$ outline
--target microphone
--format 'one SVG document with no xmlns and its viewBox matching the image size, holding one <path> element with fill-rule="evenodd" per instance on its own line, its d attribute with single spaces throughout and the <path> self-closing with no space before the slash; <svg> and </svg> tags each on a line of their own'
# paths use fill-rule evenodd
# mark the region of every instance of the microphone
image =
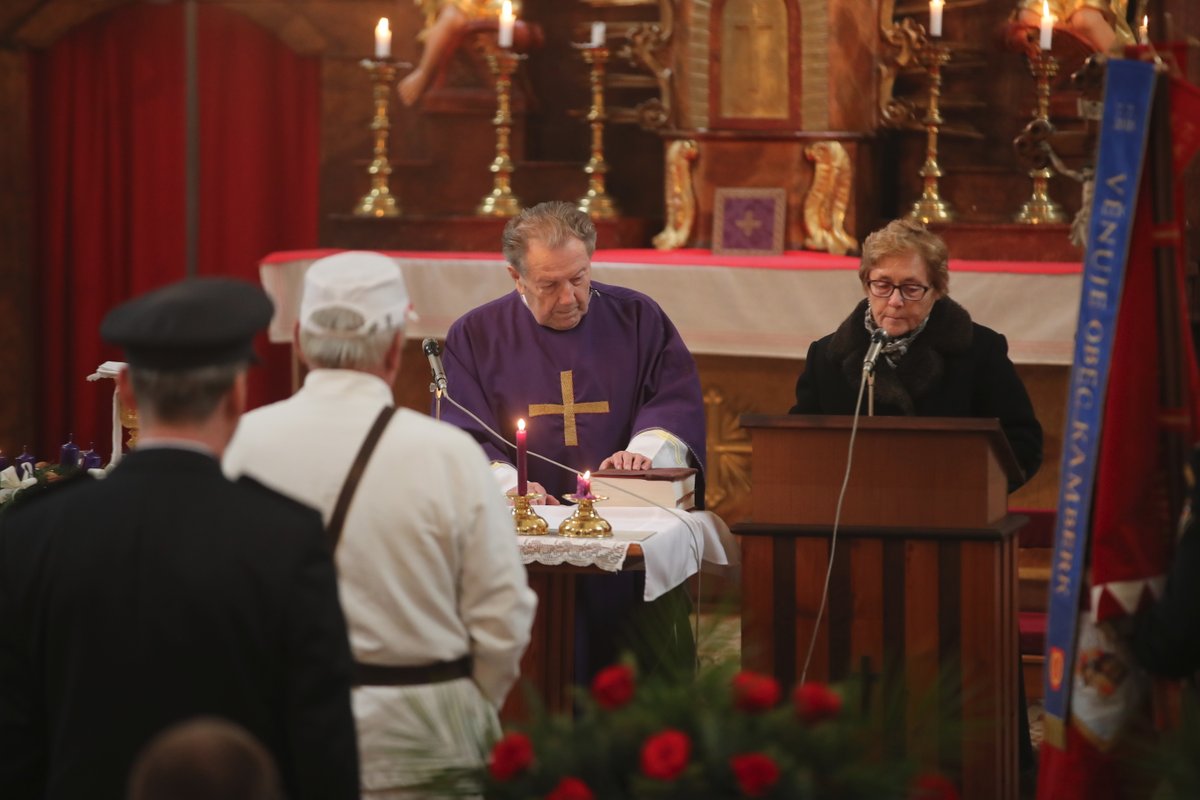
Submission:
<svg viewBox="0 0 1200 800">
<path fill-rule="evenodd" d="M 434 387 L 444 393 L 447 389 L 447 380 L 444 368 L 440 357 L 442 349 L 435 338 L 425 338 L 422 343 L 422 349 L 428 360 L 431 369 Z"/>
<path fill-rule="evenodd" d="M 871 343 L 867 351 L 863 364 L 863 372 L 869 375 L 875 371 L 876 362 L 884 346 L 891 340 L 889 335 L 881 328 L 877 328 L 873 333 L 871 339 Z"/>
</svg>

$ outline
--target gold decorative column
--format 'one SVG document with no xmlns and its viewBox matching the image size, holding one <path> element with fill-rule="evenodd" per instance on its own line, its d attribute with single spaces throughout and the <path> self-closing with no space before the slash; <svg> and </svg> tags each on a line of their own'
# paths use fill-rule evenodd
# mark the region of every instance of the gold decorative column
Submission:
<svg viewBox="0 0 1200 800">
<path fill-rule="evenodd" d="M 493 190 L 484 196 L 476 210 L 480 216 L 509 217 L 516 216 L 521 210 L 522 204 L 511 188 L 511 178 L 514 168 L 510 153 L 510 140 L 512 124 L 511 103 L 511 80 L 521 56 L 507 49 L 490 49 L 486 56 L 490 68 L 496 79 L 497 109 L 493 122 L 496 129 L 496 155 L 489 168 L 493 175 Z"/>
<path fill-rule="evenodd" d="M 941 70 L 943 65 L 950 61 L 949 49 L 929 39 L 919 54 L 919 59 L 926 68 L 929 76 L 929 99 L 927 112 L 923 121 L 927 133 L 926 148 L 926 158 L 919 172 L 923 180 L 922 196 L 915 202 L 907 217 L 924 223 L 951 221 L 954 217 L 954 213 L 949 203 L 939 196 L 939 178 L 943 175 L 938 160 L 938 143 L 939 127 L 944 121 L 940 114 L 940 100 L 942 83 Z"/>
<path fill-rule="evenodd" d="M 1048 181 L 1054 174 L 1048 163 L 1028 172 L 1033 184 L 1031 197 L 1027 199 L 1014 217 L 1015 222 L 1032 225 L 1063 222 L 1066 218 L 1061 208 L 1048 194 Z M 1037 49 L 1029 57 L 1030 70 L 1036 81 L 1037 103 L 1033 120 L 1049 125 L 1050 81 L 1058 71 L 1058 62 L 1048 51 Z"/>
<path fill-rule="evenodd" d="M 360 63 L 368 72 L 373 83 L 374 116 L 370 127 L 374 138 L 373 159 L 368 169 L 371 180 L 371 189 L 359 202 L 354 211 L 355 216 L 370 217 L 397 217 L 401 212 L 399 201 L 391 192 L 389 186 L 389 177 L 392 171 L 388 155 L 388 146 L 390 133 L 389 104 L 398 64 L 390 60 L 366 59 Z"/>
<path fill-rule="evenodd" d="M 582 48 L 583 59 L 590 65 L 591 106 L 587 117 L 591 130 L 591 155 L 583 171 L 588 177 L 588 190 L 578 201 L 578 208 L 595 219 L 612 219 L 618 216 L 616 204 L 606 190 L 606 175 L 608 168 L 604 155 L 603 135 L 606 118 L 604 91 L 604 80 L 609 51 L 605 45 L 595 46 L 589 45 Z"/>
</svg>

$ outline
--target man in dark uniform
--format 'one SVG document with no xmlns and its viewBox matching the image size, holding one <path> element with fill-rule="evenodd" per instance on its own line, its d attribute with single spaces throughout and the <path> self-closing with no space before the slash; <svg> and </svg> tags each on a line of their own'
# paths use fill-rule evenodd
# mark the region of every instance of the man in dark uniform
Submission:
<svg viewBox="0 0 1200 800">
<path fill-rule="evenodd" d="M 249 284 L 225 279 L 196 279 L 165 287 L 114 309 L 101 324 L 102 337 L 125 348 L 129 367 L 117 380 L 122 402 L 139 410 L 140 444 L 103 481 L 77 480 L 8 510 L 0 520 L 0 794 L 7 800 L 30 798 L 123 798 L 130 766 L 139 750 L 162 729 L 198 714 L 234 720 L 264 743 L 279 765 L 289 798 L 358 798 L 357 752 L 350 701 L 351 659 L 331 561 L 319 514 L 245 478 L 234 484 L 223 477 L 218 461 L 245 405 L 245 368 L 253 359 L 252 336 L 266 325 L 273 310 L 263 291 Z"/>
</svg>

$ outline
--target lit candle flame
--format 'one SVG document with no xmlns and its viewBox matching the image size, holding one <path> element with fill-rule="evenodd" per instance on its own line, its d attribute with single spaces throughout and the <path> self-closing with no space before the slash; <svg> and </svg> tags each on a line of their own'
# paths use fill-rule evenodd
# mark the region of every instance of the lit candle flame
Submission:
<svg viewBox="0 0 1200 800">
<path fill-rule="evenodd" d="M 525 430 L 526 426 L 525 422 L 523 418 L 518 420 L 518 430 L 523 431 Z"/>
</svg>

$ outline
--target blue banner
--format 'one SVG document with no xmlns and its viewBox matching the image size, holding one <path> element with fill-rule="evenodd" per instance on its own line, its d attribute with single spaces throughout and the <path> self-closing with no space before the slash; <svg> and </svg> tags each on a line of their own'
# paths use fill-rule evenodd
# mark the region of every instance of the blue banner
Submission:
<svg viewBox="0 0 1200 800">
<path fill-rule="evenodd" d="M 1110 59 L 1107 66 L 1104 106 L 1087 243 L 1063 445 L 1049 599 L 1045 672 L 1045 736 L 1049 743 L 1062 749 L 1069 710 L 1081 587 L 1084 571 L 1096 464 L 1113 343 L 1148 132 L 1155 77 L 1154 65 L 1140 61 Z"/>
</svg>

